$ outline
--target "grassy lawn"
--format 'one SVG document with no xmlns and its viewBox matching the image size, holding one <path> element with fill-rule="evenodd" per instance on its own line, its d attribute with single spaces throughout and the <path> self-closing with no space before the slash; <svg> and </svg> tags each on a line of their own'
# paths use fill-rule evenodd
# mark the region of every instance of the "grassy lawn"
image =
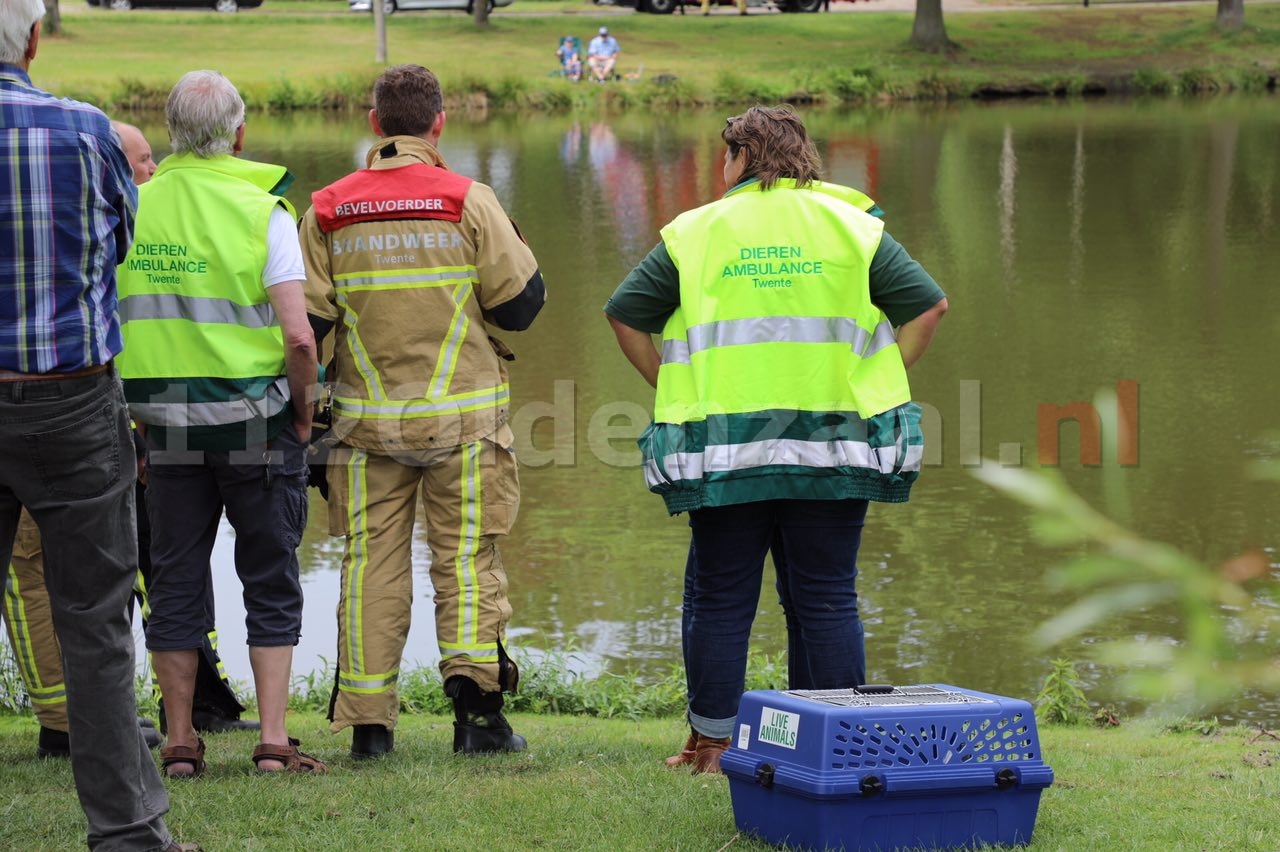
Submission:
<svg viewBox="0 0 1280 852">
<path fill-rule="evenodd" d="M 170 825 L 179 839 L 199 841 L 207 849 L 344 849 L 765 850 L 765 843 L 737 834 L 727 779 L 665 769 L 661 760 L 682 742 L 685 730 L 679 719 L 631 721 L 523 714 L 513 716 L 515 728 L 527 735 L 532 747 L 524 754 L 471 759 L 451 755 L 450 720 L 439 716 L 402 716 L 394 754 L 382 762 L 358 763 L 348 758 L 349 735 L 330 735 L 318 714 L 291 718 L 290 732 L 301 736 L 305 749 L 329 762 L 333 773 L 324 777 L 258 777 L 248 761 L 255 736 L 241 733 L 209 736 L 209 773 L 195 782 L 170 782 Z M 1274 850 L 1280 848 L 1280 739 L 1252 729 L 1174 732 L 1150 721 L 1105 729 L 1050 726 L 1039 729 L 1044 759 L 1055 771 L 1055 783 L 1042 795 L 1032 850 Z M 36 724 L 31 717 L 0 716 L 0 798 L 9 803 L 0 824 L 0 849 L 74 848 L 82 842 L 83 824 L 66 762 L 35 759 Z M 925 797 L 922 809 L 943 799 Z"/>
<path fill-rule="evenodd" d="M 1013 12 L 967 12 L 947 16 L 948 34 L 960 47 L 946 55 L 921 54 L 906 45 L 914 18 L 910 12 L 688 16 L 657 16 L 570 0 L 526 1 L 495 12 L 487 28 L 477 28 L 465 13 L 400 13 L 388 19 L 388 61 L 421 63 L 438 72 L 450 97 L 489 107 L 677 106 L 788 100 L 851 102 L 886 99 L 968 97 L 983 90 L 1039 90 L 1070 94 L 1097 88 L 1170 92 L 1232 89 L 1258 91 L 1274 87 L 1280 61 L 1280 3 L 1250 5 L 1244 32 L 1228 36 L 1215 31 L 1213 4 L 1151 4 L 1136 8 L 1064 6 Z M 124 14 L 72 4 L 64 16 L 65 36 L 44 39 L 32 73 L 45 88 L 112 108 L 158 106 L 181 71 L 205 67 L 220 69 L 239 85 L 253 106 L 274 109 L 364 106 L 377 71 L 372 17 L 348 12 L 342 0 L 270 0 L 264 7 L 229 16 L 203 11 L 137 10 Z M 623 45 L 622 71 L 643 70 L 639 80 L 602 86 L 559 80 L 553 53 L 560 36 L 570 31 L 585 39 L 600 24 L 608 24 Z"/>
</svg>

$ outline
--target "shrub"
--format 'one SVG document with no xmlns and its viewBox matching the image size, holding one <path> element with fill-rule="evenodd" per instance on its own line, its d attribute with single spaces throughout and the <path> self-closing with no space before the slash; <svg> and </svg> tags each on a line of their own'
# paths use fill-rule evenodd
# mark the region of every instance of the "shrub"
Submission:
<svg viewBox="0 0 1280 852">
<path fill-rule="evenodd" d="M 1219 81 L 1206 69 L 1188 69 L 1180 73 L 1178 80 L 1178 92 L 1185 95 L 1194 94 L 1209 94 L 1218 92 L 1222 87 Z"/>
<path fill-rule="evenodd" d="M 748 80 L 730 72 L 723 72 L 718 77 L 713 89 L 713 98 L 716 103 L 731 104 L 754 103 L 776 103 L 786 100 L 787 93 L 781 84 L 756 80 Z"/>
<path fill-rule="evenodd" d="M 836 69 L 829 74 L 829 88 L 839 100 L 847 102 L 861 102 L 867 100 L 879 91 L 880 85 L 874 72 L 869 69 Z"/>
<path fill-rule="evenodd" d="M 1042 721 L 1069 725 L 1079 725 L 1089 716 L 1089 703 L 1081 687 L 1081 680 L 1073 661 L 1059 658 L 1052 661 L 1052 669 L 1046 677 L 1035 702 Z"/>
<path fill-rule="evenodd" d="M 1139 69 L 1132 77 L 1133 88 L 1140 93 L 1149 94 L 1169 94 L 1175 89 L 1174 82 L 1170 76 L 1164 72 L 1152 69 Z"/>
</svg>

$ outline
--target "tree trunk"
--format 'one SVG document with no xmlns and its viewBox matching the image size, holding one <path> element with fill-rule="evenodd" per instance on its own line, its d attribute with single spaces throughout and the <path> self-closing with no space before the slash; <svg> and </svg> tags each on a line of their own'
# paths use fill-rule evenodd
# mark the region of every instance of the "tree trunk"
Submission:
<svg viewBox="0 0 1280 852">
<path fill-rule="evenodd" d="M 1216 19 L 1215 23 L 1220 32 L 1238 32 L 1244 27 L 1244 0 L 1218 0 Z"/>
<path fill-rule="evenodd" d="M 476 26 L 483 27 L 487 27 L 489 20 L 490 9 L 489 0 L 473 0 L 473 19 Z"/>
<path fill-rule="evenodd" d="M 909 43 L 916 48 L 933 53 L 943 52 L 956 46 L 947 36 L 943 19 L 942 0 L 917 0 L 912 34 Z M 1221 3 L 1229 0 L 1220 0 Z"/>
<path fill-rule="evenodd" d="M 371 0 L 375 34 L 375 62 L 382 66 L 388 63 L 386 16 L 383 0 Z"/>
<path fill-rule="evenodd" d="M 59 10 L 58 0 L 46 0 L 46 14 L 42 26 L 42 33 L 48 35 L 60 35 L 61 29 L 60 8 Z"/>
</svg>

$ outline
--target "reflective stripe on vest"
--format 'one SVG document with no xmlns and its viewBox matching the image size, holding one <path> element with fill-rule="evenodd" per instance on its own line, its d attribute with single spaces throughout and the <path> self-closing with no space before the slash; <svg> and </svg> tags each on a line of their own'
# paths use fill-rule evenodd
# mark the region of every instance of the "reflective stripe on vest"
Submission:
<svg viewBox="0 0 1280 852">
<path fill-rule="evenodd" d="M 129 296 L 118 301 L 122 321 L 178 319 L 201 323 L 217 323 L 241 326 L 248 328 L 265 328 L 278 324 L 271 303 L 256 305 L 242 305 L 228 299 L 212 297 L 198 297 L 172 293 L 168 294 L 141 294 Z"/>
<path fill-rule="evenodd" d="M 289 407 L 289 385 L 286 377 L 279 377 L 270 384 L 267 394 L 260 398 L 246 397 L 224 400 L 195 402 L 187 401 L 186 386 L 179 384 L 171 385 L 168 391 L 149 400 L 131 399 L 129 404 L 132 414 L 141 421 L 150 425 L 178 428 L 221 426 L 232 426 L 255 420 L 267 420 Z"/>
<path fill-rule="evenodd" d="M 924 440 L 919 428 L 921 409 L 912 402 L 863 420 L 855 412 L 771 411 L 742 414 L 710 413 L 705 420 L 679 424 L 651 423 L 638 440 L 643 453 L 645 477 L 650 489 L 662 495 L 671 513 L 715 506 L 774 499 L 863 499 L 903 503 L 920 471 Z"/>
<path fill-rule="evenodd" d="M 677 481 L 702 479 L 708 473 L 719 473 L 771 466 L 785 466 L 803 468 L 821 468 L 844 467 L 871 469 L 883 474 L 920 471 L 923 454 L 923 445 L 872 448 L 867 442 L 847 441 L 832 442 L 828 441 L 816 442 L 797 440 L 769 439 L 743 444 L 707 446 L 702 452 L 671 453 L 659 459 L 648 459 L 643 464 L 647 486 L 653 487 Z"/>
<path fill-rule="evenodd" d="M 840 343 L 848 345 L 854 354 L 866 358 L 896 343 L 893 327 L 887 319 L 877 324 L 873 332 L 868 333 L 853 320 L 845 317 L 811 317 L 772 316 L 707 323 L 687 329 L 687 339 L 663 340 L 662 363 L 691 364 L 690 355 L 717 347 L 785 341 L 795 343 Z"/>
</svg>

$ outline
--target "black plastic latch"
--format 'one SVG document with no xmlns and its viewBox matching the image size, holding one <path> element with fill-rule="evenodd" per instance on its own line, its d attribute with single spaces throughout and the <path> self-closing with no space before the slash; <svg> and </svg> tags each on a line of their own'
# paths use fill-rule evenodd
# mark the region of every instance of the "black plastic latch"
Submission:
<svg viewBox="0 0 1280 852">
<path fill-rule="evenodd" d="M 1017 774 L 1013 769 L 1005 768 L 996 773 L 996 784 L 999 789 L 1006 790 L 1017 786 L 1019 780 Z"/>
<path fill-rule="evenodd" d="M 773 765 L 767 763 L 763 763 L 757 769 L 755 775 L 755 780 L 762 788 L 769 789 L 773 786 L 775 770 Z"/>
<path fill-rule="evenodd" d="M 864 694 L 885 694 L 892 693 L 896 688 L 892 685 L 886 684 L 865 684 L 855 687 L 857 693 Z"/>
<path fill-rule="evenodd" d="M 872 775 L 868 775 L 861 780 L 859 787 L 861 795 L 865 797 L 870 797 L 878 795 L 884 791 L 884 783 L 878 776 Z"/>
</svg>

